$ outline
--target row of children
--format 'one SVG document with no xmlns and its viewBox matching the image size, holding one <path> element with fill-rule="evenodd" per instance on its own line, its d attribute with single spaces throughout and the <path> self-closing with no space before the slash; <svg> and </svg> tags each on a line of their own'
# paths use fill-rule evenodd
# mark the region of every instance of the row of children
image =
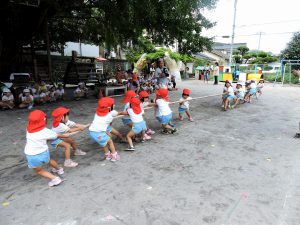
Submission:
<svg viewBox="0 0 300 225">
<path fill-rule="evenodd" d="M 13 109 L 16 105 L 20 108 L 26 108 L 30 109 L 36 104 L 43 104 L 49 102 L 55 102 L 59 100 L 65 100 L 65 91 L 62 84 L 60 84 L 56 87 L 53 85 L 48 85 L 47 86 L 45 82 L 41 82 L 35 85 L 24 88 L 20 94 L 19 94 L 16 99 L 10 89 L 6 88 L 3 89 L 0 104 L 0 108 L 5 109 Z M 88 97 L 88 89 L 83 82 L 79 82 L 78 86 L 74 92 L 74 98 L 77 100 L 84 97 Z"/>
<path fill-rule="evenodd" d="M 172 122 L 172 112 L 169 101 L 167 89 L 160 89 L 156 91 L 156 97 L 154 101 L 150 101 L 149 94 L 145 91 L 141 91 L 138 96 L 134 91 L 127 91 L 123 100 L 124 108 L 123 112 L 117 112 L 114 108 L 114 99 L 109 97 L 104 97 L 99 100 L 92 123 L 85 125 L 73 122 L 69 118 L 69 109 L 62 107 L 55 109 L 52 113 L 53 120 L 51 129 L 46 128 L 46 114 L 40 110 L 34 110 L 29 115 L 27 127 L 25 153 L 29 168 L 32 168 L 38 174 L 46 178 L 50 179 L 49 186 L 55 186 L 59 184 L 63 181 L 58 175 L 62 175 L 64 172 L 63 167 L 59 166 L 56 161 L 50 158 L 49 149 L 47 145 L 47 140 L 52 140 L 51 145 L 55 148 L 60 147 L 64 148 L 65 154 L 64 167 L 76 167 L 78 164 L 71 159 L 71 147 L 76 155 L 81 156 L 87 154 L 78 148 L 75 140 L 70 136 L 89 127 L 89 131 L 90 137 L 100 145 L 104 151 L 106 160 L 113 162 L 118 161 L 120 157 L 116 150 L 114 143 L 112 139 L 112 135 L 116 136 L 120 142 L 129 144 L 127 151 L 135 151 L 133 143 L 135 137 L 139 137 L 141 142 L 149 139 L 150 135 L 156 133 L 148 127 L 144 118 L 145 109 L 151 107 L 155 107 L 155 115 L 157 119 L 161 124 L 163 133 L 168 134 L 177 132 L 176 126 Z M 179 112 L 180 120 L 183 120 L 183 113 L 186 113 L 191 121 L 193 121 L 189 110 L 190 90 L 184 88 L 182 97 L 179 101 Z M 122 116 L 123 123 L 131 128 L 125 138 L 119 131 L 112 127 L 112 123 L 114 119 Z M 43 164 L 48 163 L 52 168 L 51 173 L 43 169 Z"/>
<path fill-rule="evenodd" d="M 262 89 L 264 86 L 264 80 L 262 79 L 259 80 L 258 84 L 256 84 L 256 79 L 251 79 L 253 80 L 248 80 L 244 83 L 239 81 L 236 85 L 236 89 L 234 90 L 230 81 L 225 81 L 225 84 L 223 89 L 222 100 L 222 109 L 223 107 L 225 112 L 228 108 L 234 109 L 239 103 L 245 103 L 245 102 L 249 103 L 251 102 L 251 98 L 252 96 L 256 96 L 257 97 L 262 95 Z M 230 104 L 232 101 L 234 105 L 230 106 Z"/>
</svg>

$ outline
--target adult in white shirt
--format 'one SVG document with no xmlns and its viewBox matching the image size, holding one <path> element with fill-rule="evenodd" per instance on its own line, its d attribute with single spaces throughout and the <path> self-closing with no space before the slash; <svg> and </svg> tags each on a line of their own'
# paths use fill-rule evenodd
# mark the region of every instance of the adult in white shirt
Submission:
<svg viewBox="0 0 300 225">
<path fill-rule="evenodd" d="M 218 81 L 219 71 L 219 65 L 217 61 L 215 64 L 214 70 L 213 68 L 214 81 L 214 85 L 218 85 Z"/>
<path fill-rule="evenodd" d="M 155 71 L 155 77 L 158 81 L 158 85 L 161 87 L 167 88 L 168 83 L 169 79 L 168 80 L 169 74 L 168 70 L 164 65 L 164 61 L 163 59 L 159 59 L 158 62 L 158 66 Z"/>
</svg>

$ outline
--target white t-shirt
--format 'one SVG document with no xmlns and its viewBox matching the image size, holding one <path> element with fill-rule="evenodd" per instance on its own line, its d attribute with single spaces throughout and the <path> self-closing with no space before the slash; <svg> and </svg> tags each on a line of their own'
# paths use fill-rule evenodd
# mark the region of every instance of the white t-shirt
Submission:
<svg viewBox="0 0 300 225">
<path fill-rule="evenodd" d="M 69 119 L 66 123 L 67 126 L 71 128 L 76 126 L 76 123 L 70 120 Z"/>
<path fill-rule="evenodd" d="M 136 114 L 134 113 L 132 108 L 131 108 L 127 110 L 128 114 L 129 114 L 130 118 L 134 124 L 135 123 L 141 122 L 143 121 L 143 117 L 144 111 L 143 109 L 142 111 L 140 114 Z"/>
<path fill-rule="evenodd" d="M 144 108 L 148 107 L 149 103 L 150 102 L 142 102 L 141 104 L 142 108 Z"/>
<path fill-rule="evenodd" d="M 47 128 L 45 128 L 40 131 L 33 133 L 31 133 L 27 132 L 26 137 L 27 140 L 26 145 L 24 151 L 26 155 L 35 155 L 39 154 L 48 150 L 47 140 L 53 140 L 57 138 L 57 134 L 51 130 Z"/>
<path fill-rule="evenodd" d="M 40 94 L 40 98 L 45 98 L 47 95 L 48 94 L 43 92 Z"/>
<path fill-rule="evenodd" d="M 29 100 L 33 101 L 33 96 L 32 95 L 28 96 L 23 96 L 22 94 L 21 100 L 22 102 L 28 100 L 26 99 L 31 99 Z"/>
<path fill-rule="evenodd" d="M 189 101 L 187 101 L 193 99 L 190 97 L 186 98 L 188 99 L 180 98 L 180 101 L 185 101 L 180 105 L 180 109 L 181 108 L 189 109 Z"/>
<path fill-rule="evenodd" d="M 161 116 L 165 116 L 171 114 L 172 112 L 169 106 L 169 102 L 166 101 L 162 99 L 157 99 L 156 101 L 157 107 L 158 105 L 159 112 Z"/>
<path fill-rule="evenodd" d="M 119 113 L 115 110 L 114 110 L 110 112 L 105 116 L 99 116 L 96 114 L 95 113 L 94 119 L 92 123 L 89 128 L 89 131 L 97 132 L 106 131 L 107 129 L 107 128 L 113 120 L 113 118 L 117 116 L 118 114 Z"/>
<path fill-rule="evenodd" d="M 218 76 L 219 74 L 219 68 L 220 67 L 216 66 L 213 71 L 214 75 L 214 76 Z"/>
<path fill-rule="evenodd" d="M 60 124 L 56 127 L 52 127 L 52 131 L 56 132 L 58 134 L 62 134 L 67 133 L 70 129 L 70 127 L 63 123 L 58 123 Z"/>
<path fill-rule="evenodd" d="M 79 87 L 75 89 L 77 90 L 74 91 L 74 93 L 79 93 L 83 91 L 83 89 L 82 91 Z"/>
<path fill-rule="evenodd" d="M 58 89 L 55 91 L 57 95 L 62 96 L 64 95 L 64 89 L 60 89 L 62 90 Z"/>
<path fill-rule="evenodd" d="M 264 87 L 264 84 L 262 83 L 258 83 L 257 86 L 257 88 L 261 88 L 260 89 Z"/>
<path fill-rule="evenodd" d="M 124 108 L 123 112 L 127 112 L 127 111 L 130 107 L 130 103 L 126 103 L 124 107 Z M 130 119 L 130 116 L 127 116 L 127 115 L 122 118 L 126 119 Z"/>
<path fill-rule="evenodd" d="M 9 96 L 3 95 L 2 97 L 2 101 L 13 101 L 14 100 L 14 96 L 12 94 Z"/>
<path fill-rule="evenodd" d="M 228 95 L 230 96 L 234 96 L 234 90 L 231 86 L 227 88 Z"/>
<path fill-rule="evenodd" d="M 251 83 L 250 85 L 250 89 L 256 89 L 256 84 L 255 83 Z"/>
</svg>

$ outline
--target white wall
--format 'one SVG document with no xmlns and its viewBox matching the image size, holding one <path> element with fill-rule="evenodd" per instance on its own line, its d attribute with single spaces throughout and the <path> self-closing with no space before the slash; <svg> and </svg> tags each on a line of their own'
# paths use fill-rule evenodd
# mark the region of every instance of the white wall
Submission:
<svg viewBox="0 0 300 225">
<path fill-rule="evenodd" d="M 98 57 L 99 55 L 99 46 L 94 45 L 86 44 L 81 43 L 82 55 L 83 56 L 94 57 Z M 80 55 L 80 47 L 79 43 L 71 42 L 67 42 L 64 51 L 64 55 L 67 56 L 71 56 L 73 50 L 77 51 L 78 55 Z"/>
</svg>

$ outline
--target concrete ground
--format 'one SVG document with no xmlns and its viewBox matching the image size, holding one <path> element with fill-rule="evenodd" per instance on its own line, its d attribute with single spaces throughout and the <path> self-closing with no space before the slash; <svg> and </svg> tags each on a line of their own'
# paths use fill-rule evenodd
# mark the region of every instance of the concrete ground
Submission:
<svg viewBox="0 0 300 225">
<path fill-rule="evenodd" d="M 300 225 L 300 153 L 297 149 L 300 141 L 292 138 L 298 130 L 300 103 L 300 89 L 296 87 L 284 87 L 267 85 L 261 98 L 249 104 L 241 105 L 235 109 L 223 112 L 220 107 L 220 97 L 212 97 L 191 102 L 191 108 L 195 121 L 192 123 L 185 119 L 182 123 L 178 121 L 177 106 L 173 106 L 175 122 L 180 132 L 174 135 L 163 135 L 158 132 L 153 137 L 152 141 L 142 144 L 137 144 L 135 152 L 124 152 L 125 144 L 116 144 L 121 157 L 120 161 L 116 163 L 100 160 L 103 154 L 98 145 L 89 138 L 87 130 L 75 136 L 81 148 L 88 152 L 86 156 L 74 157 L 80 164 L 77 168 L 65 169 L 65 182 L 58 187 L 48 188 L 46 180 L 39 177 L 28 168 L 24 159 L 25 131 L 28 110 L 6 111 L 0 112 L 0 138 L 1 142 L 0 155 L 0 225 L 96 225 L 100 224 L 155 225 L 200 225 L 204 224 L 223 225 Z M 92 122 L 97 101 L 91 98 L 87 100 L 65 102 L 64 106 L 72 108 L 71 119 L 81 123 Z M 221 93 L 223 85 L 207 85 L 195 80 L 182 82 L 179 91 L 170 93 L 170 101 L 179 99 L 183 87 L 190 88 L 194 97 Z M 146 116 L 149 126 L 159 132 L 159 125 L 154 118 L 154 111 L 148 110 Z M 63 162 L 62 150 L 57 151 L 51 150 L 51 156 L 59 162 Z M 129 130 L 121 124 L 120 120 L 116 120 L 113 126 L 125 134 Z M 61 103 L 40 107 L 50 116 L 51 111 Z M 121 98 L 117 98 L 117 109 L 121 109 Z"/>
</svg>

